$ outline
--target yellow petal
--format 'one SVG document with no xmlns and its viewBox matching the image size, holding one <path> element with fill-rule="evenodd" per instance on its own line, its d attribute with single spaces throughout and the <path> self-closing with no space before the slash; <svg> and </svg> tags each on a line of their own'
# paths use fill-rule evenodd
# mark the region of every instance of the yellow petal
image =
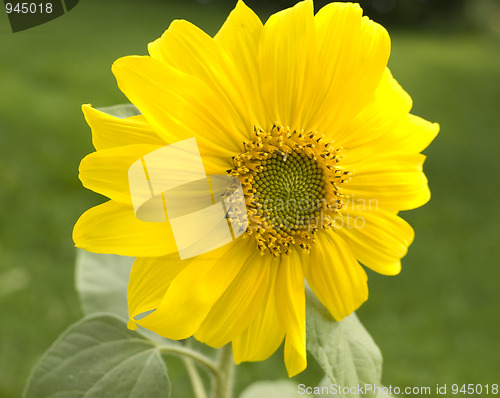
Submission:
<svg viewBox="0 0 500 398">
<path fill-rule="evenodd" d="M 83 186 L 118 202 L 126 204 L 131 204 L 131 199 L 129 187 L 128 172 L 131 165 L 145 155 L 162 147 L 154 145 L 128 145 L 126 146 L 120 146 L 108 149 L 103 149 L 88 155 L 81 161 L 79 169 L 79 177 Z"/>
<path fill-rule="evenodd" d="M 236 364 L 246 361 L 259 361 L 267 359 L 277 350 L 284 338 L 284 331 L 278 315 L 278 310 L 276 306 L 276 298 L 274 293 L 278 264 L 274 263 L 271 267 L 271 278 L 269 291 L 266 293 L 264 305 L 260 309 L 248 328 L 239 336 L 233 339 L 232 343 L 234 360 Z"/>
<path fill-rule="evenodd" d="M 430 198 L 430 191 L 427 183 L 427 179 L 422 169 L 425 156 L 420 154 L 393 153 L 386 155 L 374 155 L 355 163 L 350 163 L 348 153 L 343 162 L 349 170 L 353 170 L 351 181 L 342 186 L 342 192 L 358 201 L 357 206 L 364 204 L 371 207 L 393 210 L 406 210 L 416 208 L 426 203 Z"/>
<path fill-rule="evenodd" d="M 275 293 L 276 295 L 276 304 L 280 318 L 285 330 L 286 335 L 285 350 L 285 362 L 289 377 L 293 376 L 305 369 L 307 365 L 306 350 L 305 307 L 304 275 L 302 270 L 300 257 L 296 251 L 292 250 L 290 254 L 282 258 L 277 277 Z"/>
<path fill-rule="evenodd" d="M 352 250 L 357 259 L 364 265 L 381 274 L 388 275 L 395 275 L 399 273 L 401 268 L 400 259 L 406 255 L 408 247 L 412 243 L 414 236 L 413 230 L 409 224 L 392 212 L 382 209 L 360 210 L 359 203 L 349 203 L 347 208 L 341 211 L 342 217 L 335 220 L 335 230 L 346 242 Z"/>
<path fill-rule="evenodd" d="M 349 122 L 343 130 L 337 133 L 335 137 L 337 144 L 343 146 L 345 154 L 355 161 L 373 156 L 395 152 L 416 154 L 426 148 L 439 132 L 439 124 L 429 122 L 416 116 L 409 114 L 412 104 L 411 99 L 392 76 L 387 68 L 385 73 L 371 101 L 353 120 Z"/>
<path fill-rule="evenodd" d="M 136 322 L 140 325 L 165 337 L 177 340 L 187 338 L 195 333 L 214 305 L 226 290 L 239 272 L 251 250 L 254 249 L 255 244 L 248 239 L 240 239 L 213 251 L 184 261 L 189 263 L 173 280 L 155 311 Z"/>
<path fill-rule="evenodd" d="M 196 339 L 209 345 L 218 348 L 227 344 L 243 332 L 250 324 L 263 304 L 265 299 L 269 292 L 270 278 L 270 268 L 273 260 L 270 256 L 262 257 L 257 249 L 245 262 L 242 269 L 228 288 L 214 306 L 195 335 Z"/>
<path fill-rule="evenodd" d="M 303 351 L 298 351 L 292 342 L 291 338 L 285 337 L 284 356 L 284 360 L 287 370 L 288 376 L 292 377 L 303 371 L 307 366 L 306 356 L 306 352 L 305 347 Z"/>
<path fill-rule="evenodd" d="M 346 3 L 331 3 L 321 9 L 315 16 L 318 40 L 318 68 L 317 72 L 321 77 L 323 84 L 317 87 L 316 96 L 311 102 L 311 108 L 315 110 L 315 117 L 311 119 L 311 129 L 318 129 L 334 139 L 345 127 L 369 102 L 383 75 L 390 53 L 390 37 L 384 28 L 365 17 L 361 17 L 362 11 L 358 4 Z"/>
<path fill-rule="evenodd" d="M 308 0 L 299 3 L 289 9 L 273 14 L 265 24 L 262 32 L 259 56 L 262 95 L 272 118 L 271 123 L 277 121 L 294 129 L 300 129 L 302 112 L 307 102 L 312 95 L 310 81 L 317 78 L 313 70 L 315 63 L 316 45 L 313 2 Z"/>
<path fill-rule="evenodd" d="M 335 137 L 337 144 L 349 150 L 359 147 L 359 150 L 366 151 L 370 153 L 387 152 L 387 146 L 385 137 L 391 135 L 391 133 L 401 122 L 405 120 L 412 105 L 412 100 L 392 76 L 387 68 L 377 88 L 371 101 L 351 120 L 347 124 L 344 129 L 338 131 Z"/>
<path fill-rule="evenodd" d="M 311 288 L 317 297 L 335 319 L 339 321 L 357 309 L 368 298 L 367 275 L 344 240 L 334 232 L 325 231 L 316 235 L 319 244 L 312 246 L 310 255 L 302 255 L 302 263 L 305 276 Z"/>
<path fill-rule="evenodd" d="M 96 150 L 111 148 L 119 146 L 138 144 L 166 145 L 166 142 L 157 135 L 142 115 L 134 116 L 122 119 L 112 116 L 93 108 L 91 105 L 82 105 L 82 110 L 86 120 L 92 131 L 92 141 Z"/>
<path fill-rule="evenodd" d="M 242 142 L 245 138 L 240 134 L 224 103 L 205 83 L 196 77 L 182 72 L 159 60 L 143 56 L 131 56 L 122 58 L 114 62 L 112 69 L 121 90 L 141 112 L 162 138 L 171 143 L 189 138 L 195 137 L 202 155 L 210 154 L 229 159 L 241 151 Z"/>
<path fill-rule="evenodd" d="M 135 325 L 134 317 L 157 308 L 166 292 L 172 281 L 178 274 L 182 270 L 189 264 L 189 261 L 181 261 L 176 253 L 168 256 L 147 258 L 140 257 L 135 260 L 130 274 L 127 295 L 130 321 L 128 326 L 133 329 Z"/>
<path fill-rule="evenodd" d="M 432 123 L 412 114 L 408 114 L 403 122 L 398 125 L 395 129 L 382 140 L 379 145 L 385 147 L 385 151 L 397 151 L 414 153 L 423 151 L 434 139 L 439 132 L 440 126 L 436 123 Z"/>
<path fill-rule="evenodd" d="M 140 221 L 136 217 L 132 206 L 113 201 L 109 201 L 90 209 L 81 216 L 75 225 L 73 233 L 73 239 L 77 247 L 96 253 L 105 253 L 136 257 L 147 257 L 160 256 L 177 252 L 172 231 L 168 223 L 156 223 Z"/>
<path fill-rule="evenodd" d="M 249 137 L 254 125 L 251 115 L 252 96 L 248 93 L 246 84 L 232 60 L 220 45 L 212 38 L 196 26 L 184 20 L 175 20 L 160 38 L 149 44 L 148 49 L 151 56 L 168 64 L 181 71 L 196 77 L 207 85 L 224 106 L 236 129 L 233 133 L 239 132 L 242 137 Z"/>
<path fill-rule="evenodd" d="M 246 84 L 246 88 L 252 105 L 251 109 L 255 118 L 255 124 L 265 126 L 266 122 L 269 118 L 262 99 L 262 95 L 260 91 L 259 64 L 258 55 L 260 38 L 263 26 L 259 18 L 243 1 L 239 0 L 235 8 L 230 14 L 222 27 L 216 35 L 214 39 L 227 53 L 238 70 L 241 77 L 241 83 Z"/>
</svg>

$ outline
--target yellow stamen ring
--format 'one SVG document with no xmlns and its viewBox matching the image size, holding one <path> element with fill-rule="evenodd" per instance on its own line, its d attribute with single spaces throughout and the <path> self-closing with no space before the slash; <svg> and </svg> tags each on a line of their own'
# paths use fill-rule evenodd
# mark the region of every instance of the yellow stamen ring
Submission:
<svg viewBox="0 0 500 398">
<path fill-rule="evenodd" d="M 341 193 L 339 186 L 349 179 L 350 173 L 338 165 L 342 157 L 340 148 L 335 148 L 332 141 L 326 140 L 316 132 L 293 131 L 276 123 L 269 133 L 259 128 L 254 128 L 254 140 L 244 142 L 245 151 L 233 158 L 234 169 L 229 170 L 230 174 L 239 178 L 243 186 L 249 223 L 245 236 L 253 235 L 262 254 L 269 252 L 276 256 L 289 253 L 290 246 L 296 245 L 307 253 L 315 241 L 315 233 L 320 228 L 332 229 L 333 225 L 333 218 L 343 206 L 346 196 Z"/>
</svg>

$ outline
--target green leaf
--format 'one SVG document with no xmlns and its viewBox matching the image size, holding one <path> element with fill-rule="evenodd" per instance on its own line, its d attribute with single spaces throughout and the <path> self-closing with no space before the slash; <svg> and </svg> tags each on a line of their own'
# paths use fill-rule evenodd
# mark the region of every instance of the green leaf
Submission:
<svg viewBox="0 0 500 398">
<path fill-rule="evenodd" d="M 380 385 L 382 369 L 382 356 L 380 350 L 354 313 L 337 323 L 309 289 L 307 293 L 307 348 L 317 361 L 325 373 L 326 379 L 322 385 L 336 384 L 342 387 L 357 387 L 361 385 L 370 384 Z M 339 397 L 374 397 L 373 393 L 368 393 L 361 395 L 353 391 L 346 394 L 342 393 Z"/>
<path fill-rule="evenodd" d="M 264 381 L 256 382 L 252 384 L 241 393 L 240 398 L 287 398 L 295 398 L 304 396 L 299 394 L 297 384 L 287 380 L 279 380 L 275 381 Z"/>
<path fill-rule="evenodd" d="M 166 371 L 166 367 L 156 344 L 137 333 L 127 329 L 125 321 L 113 315 L 97 314 L 86 318 L 68 328 L 45 353 L 31 375 L 24 393 L 24 398 L 102 398 L 106 397 L 121 398 L 170 398 L 170 383 Z"/>
<path fill-rule="evenodd" d="M 119 316 L 128 321 L 127 286 L 130 273 L 135 258 L 108 254 L 97 254 L 78 249 L 76 260 L 76 289 L 78 293 L 84 314 L 87 315 L 98 313 L 111 313 Z M 178 344 L 176 341 L 166 339 L 149 330 L 139 327 L 138 331 L 147 337 L 159 343 Z"/>
<path fill-rule="evenodd" d="M 122 119 L 133 116 L 139 115 L 142 113 L 132 104 L 119 104 L 121 105 L 116 105 L 105 107 L 95 108 L 100 111 L 108 114 L 112 116 L 117 117 Z"/>
<path fill-rule="evenodd" d="M 107 254 L 97 254 L 78 249 L 76 263 L 76 289 L 79 295 L 83 310 L 85 314 L 89 314 L 101 312 L 107 312 L 115 314 L 128 320 L 127 297 L 127 285 L 134 258 Z"/>
</svg>

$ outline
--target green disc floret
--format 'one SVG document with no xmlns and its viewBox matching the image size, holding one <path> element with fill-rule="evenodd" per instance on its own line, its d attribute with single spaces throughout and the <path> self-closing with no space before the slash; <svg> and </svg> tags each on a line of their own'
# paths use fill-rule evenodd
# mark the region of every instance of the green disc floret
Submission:
<svg viewBox="0 0 500 398">
<path fill-rule="evenodd" d="M 253 186 L 255 190 L 254 199 L 263 217 L 276 228 L 286 231 L 297 230 L 319 209 L 324 191 L 324 184 L 321 170 L 313 159 L 304 154 L 293 151 L 289 154 L 276 151 L 266 160 L 261 162 L 262 170 L 256 174 Z"/>
</svg>

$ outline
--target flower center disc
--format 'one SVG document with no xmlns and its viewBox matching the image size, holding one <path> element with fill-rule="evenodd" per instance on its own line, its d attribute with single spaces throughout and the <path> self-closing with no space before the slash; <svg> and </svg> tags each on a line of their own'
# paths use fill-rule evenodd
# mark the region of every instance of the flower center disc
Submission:
<svg viewBox="0 0 500 398">
<path fill-rule="evenodd" d="M 302 154 L 292 151 L 290 154 L 275 152 L 266 160 L 261 162 L 262 168 L 254 177 L 253 187 L 256 191 L 254 195 L 254 200 L 265 220 L 277 230 L 282 230 L 289 233 L 307 227 L 310 219 L 316 215 L 321 207 L 321 202 L 325 193 L 322 172 L 315 161 Z"/>
<path fill-rule="evenodd" d="M 244 236 L 253 235 L 262 254 L 269 252 L 276 256 L 288 254 L 293 244 L 299 247 L 306 253 L 310 252 L 311 244 L 316 242 L 314 235 L 319 228 L 333 228 L 333 218 L 343 206 L 343 200 L 346 196 L 340 192 L 340 185 L 348 179 L 350 173 L 337 165 L 341 158 L 341 149 L 333 147 L 333 141 L 326 140 L 316 132 L 307 133 L 294 131 L 276 124 L 269 133 L 259 128 L 254 129 L 255 139 L 244 143 L 245 151 L 233 158 L 234 168 L 228 171 L 231 175 L 239 178 L 243 187 L 249 224 Z"/>
</svg>

